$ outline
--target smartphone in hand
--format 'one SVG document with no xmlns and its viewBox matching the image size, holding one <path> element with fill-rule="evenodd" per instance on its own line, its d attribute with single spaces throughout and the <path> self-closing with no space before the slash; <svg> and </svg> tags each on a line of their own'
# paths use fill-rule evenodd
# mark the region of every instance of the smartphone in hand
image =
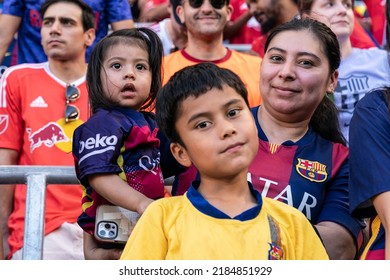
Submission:
<svg viewBox="0 0 390 280">
<path fill-rule="evenodd" d="M 107 243 L 113 243 L 124 244 L 128 241 L 129 236 L 138 220 L 140 216 L 137 212 L 131 211 L 118 206 L 110 205 L 100 205 L 97 209 L 96 219 L 95 226 L 95 238 L 99 241 Z"/>
</svg>

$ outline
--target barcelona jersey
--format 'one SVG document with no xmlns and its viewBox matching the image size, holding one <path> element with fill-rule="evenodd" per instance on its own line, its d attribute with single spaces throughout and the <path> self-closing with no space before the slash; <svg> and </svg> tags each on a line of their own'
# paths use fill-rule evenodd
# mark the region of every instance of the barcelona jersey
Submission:
<svg viewBox="0 0 390 280">
<path fill-rule="evenodd" d="M 280 145 L 275 145 L 269 142 L 258 121 L 257 116 L 259 106 L 252 109 L 258 131 L 259 145 L 258 154 L 249 168 L 248 178 L 257 190 L 265 196 L 281 201 L 298 209 L 314 224 L 324 221 L 331 221 L 343 226 L 356 238 L 361 228 L 360 223 L 349 214 L 349 197 L 348 180 L 349 176 L 348 147 L 325 139 L 311 129 L 297 142 L 287 141 Z"/>
</svg>

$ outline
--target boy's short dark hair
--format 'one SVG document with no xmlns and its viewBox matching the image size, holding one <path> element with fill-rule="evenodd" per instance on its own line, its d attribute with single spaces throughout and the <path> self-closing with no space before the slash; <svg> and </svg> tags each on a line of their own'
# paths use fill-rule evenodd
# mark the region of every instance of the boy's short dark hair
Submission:
<svg viewBox="0 0 390 280">
<path fill-rule="evenodd" d="M 169 139 L 172 142 L 179 143 L 184 146 L 175 127 L 176 122 L 180 113 L 181 103 L 188 98 L 192 96 L 196 98 L 204 94 L 214 88 L 222 90 L 224 85 L 233 88 L 238 94 L 242 96 L 249 108 L 247 89 L 241 79 L 235 73 L 228 69 L 221 68 L 212 63 L 205 62 L 190 66 L 184 68 L 173 75 L 166 84 L 159 92 L 157 96 L 156 107 L 156 117 L 159 128 Z"/>
<path fill-rule="evenodd" d="M 71 3 L 76 5 L 79 6 L 82 12 L 82 18 L 83 30 L 86 31 L 92 28 L 95 28 L 95 17 L 94 12 L 91 7 L 82 1 L 78 0 L 46 0 L 42 5 L 40 9 L 40 15 L 42 19 L 47 10 L 51 5 L 59 3 Z"/>
</svg>

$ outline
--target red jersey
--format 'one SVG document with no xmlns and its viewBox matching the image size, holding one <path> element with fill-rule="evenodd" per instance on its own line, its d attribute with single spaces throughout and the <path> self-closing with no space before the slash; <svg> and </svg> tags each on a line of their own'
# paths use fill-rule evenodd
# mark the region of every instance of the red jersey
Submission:
<svg viewBox="0 0 390 280">
<path fill-rule="evenodd" d="M 365 49 L 373 47 L 377 47 L 377 46 L 355 17 L 354 20 L 354 28 L 350 37 L 352 47 L 358 48 Z"/>
<path fill-rule="evenodd" d="M 146 2 L 143 7 L 142 9 L 144 13 L 145 12 L 153 8 L 162 4 L 168 3 L 168 0 L 146 0 Z M 160 20 L 155 21 L 157 22 Z"/>
<path fill-rule="evenodd" d="M 237 35 L 229 39 L 229 44 L 251 44 L 255 39 L 261 35 L 261 30 L 259 22 L 252 16 L 246 23 L 239 31 Z M 233 11 L 230 22 L 234 22 L 238 18 L 249 10 L 246 0 L 231 0 L 230 3 L 233 7 Z"/>
<path fill-rule="evenodd" d="M 0 91 L 0 147 L 18 151 L 20 156 L 18 165 L 46 165 L 75 166 L 71 152 L 73 132 L 75 128 L 86 120 L 88 115 L 88 96 L 84 77 L 73 83 L 80 91 L 80 98 L 71 104 L 80 108 L 80 120 L 65 123 L 66 83 L 60 80 L 51 73 L 48 63 L 39 64 L 22 64 L 8 68 L 3 76 Z M 45 235 L 55 230 L 65 222 L 74 223 L 81 212 L 80 202 L 82 191 L 80 185 L 49 185 L 46 194 L 45 221 Z M 10 256 L 23 246 L 26 190 L 25 185 L 16 185 L 14 197 L 14 208 L 8 222 L 9 234 Z"/>
<path fill-rule="evenodd" d="M 371 26 L 372 30 L 371 31 L 373 36 L 380 45 L 383 45 L 384 41 L 385 30 L 386 20 L 385 3 L 387 2 L 384 0 L 364 0 L 364 2 L 367 8 L 367 10 L 371 20 Z"/>
</svg>

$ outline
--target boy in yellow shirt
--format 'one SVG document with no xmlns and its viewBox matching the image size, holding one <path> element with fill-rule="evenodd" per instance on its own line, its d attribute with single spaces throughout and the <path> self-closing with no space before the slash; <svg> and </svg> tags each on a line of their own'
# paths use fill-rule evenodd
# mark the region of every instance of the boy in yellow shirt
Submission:
<svg viewBox="0 0 390 280">
<path fill-rule="evenodd" d="M 211 63 L 201 63 L 196 65 L 187 67 L 175 74 L 158 94 L 156 108 L 157 121 L 160 128 L 171 141 L 171 151 L 178 162 L 187 167 L 194 164 L 200 175 L 200 181 L 194 181 L 188 191 L 182 196 L 160 199 L 150 204 L 138 222 L 128 241 L 121 257 L 122 260 L 128 259 L 225 260 L 256 260 L 329 259 L 320 239 L 305 216 L 295 208 L 274 200 L 262 197 L 247 180 L 248 167 L 255 156 L 258 148 L 257 131 L 248 103 L 245 85 L 236 74 L 227 69 L 221 68 Z"/>
</svg>

